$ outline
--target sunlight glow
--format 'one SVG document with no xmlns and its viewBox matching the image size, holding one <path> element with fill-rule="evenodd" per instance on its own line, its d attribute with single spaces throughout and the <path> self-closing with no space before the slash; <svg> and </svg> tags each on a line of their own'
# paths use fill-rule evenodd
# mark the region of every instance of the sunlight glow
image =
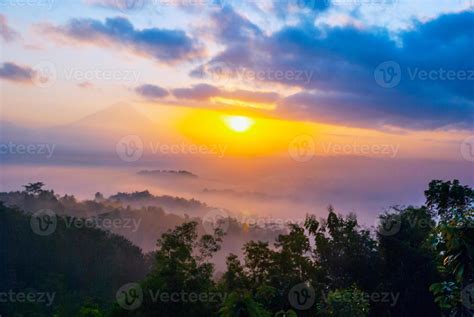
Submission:
<svg viewBox="0 0 474 317">
<path fill-rule="evenodd" d="M 269 110 L 273 110 L 276 108 L 275 104 L 252 101 L 248 101 L 232 98 L 216 97 L 212 97 L 214 98 L 211 98 L 211 102 L 222 104 L 228 106 L 234 106 L 252 108 Z"/>
<path fill-rule="evenodd" d="M 229 128 L 234 131 L 237 132 L 241 133 L 246 131 L 250 129 L 250 127 L 254 124 L 253 120 L 247 117 L 243 116 L 229 116 L 225 118 L 225 121 Z"/>
</svg>

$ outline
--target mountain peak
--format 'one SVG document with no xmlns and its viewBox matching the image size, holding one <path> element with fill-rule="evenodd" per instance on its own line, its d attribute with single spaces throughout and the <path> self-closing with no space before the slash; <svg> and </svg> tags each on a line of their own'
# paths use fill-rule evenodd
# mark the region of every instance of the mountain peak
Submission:
<svg viewBox="0 0 474 317">
<path fill-rule="evenodd" d="M 141 130 L 146 127 L 152 126 L 153 122 L 149 118 L 144 115 L 132 105 L 127 103 L 117 103 L 108 107 L 93 114 L 87 116 L 72 124 L 74 126 L 85 126 L 95 128 L 93 127 L 102 128 L 138 128 Z"/>
</svg>

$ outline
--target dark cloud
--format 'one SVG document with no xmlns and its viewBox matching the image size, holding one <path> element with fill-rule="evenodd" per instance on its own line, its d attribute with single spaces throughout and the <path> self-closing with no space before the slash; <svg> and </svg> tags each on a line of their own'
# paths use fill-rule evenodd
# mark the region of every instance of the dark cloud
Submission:
<svg viewBox="0 0 474 317">
<path fill-rule="evenodd" d="M 19 34 L 11 28 L 9 27 L 7 19 L 4 15 L 0 14 L 0 36 L 4 41 L 9 42 L 14 40 L 18 38 Z"/>
<path fill-rule="evenodd" d="M 135 92 L 140 95 L 148 99 L 159 99 L 165 97 L 169 95 L 169 92 L 165 89 L 155 85 L 147 84 L 145 84 L 135 88 Z"/>
<path fill-rule="evenodd" d="M 301 118 L 310 118 L 317 121 L 336 123 L 342 125 L 382 128 L 388 126 L 406 127 L 412 129 L 433 129 L 445 127 L 468 129 L 472 128 L 473 109 L 467 105 L 457 105 L 453 103 L 451 107 L 446 108 L 442 100 L 423 100 L 415 96 L 400 95 L 396 90 L 391 91 L 385 91 L 381 94 L 366 95 L 354 93 L 332 92 L 319 92 L 311 91 L 298 93 L 287 98 L 280 104 L 280 111 L 285 115 Z"/>
<path fill-rule="evenodd" d="M 18 82 L 27 82 L 32 83 L 32 80 L 36 77 L 36 72 L 28 66 L 21 66 L 10 62 L 6 62 L 0 65 L 0 78 L 3 79 Z"/>
<path fill-rule="evenodd" d="M 474 80 L 470 79 L 474 70 L 474 60 L 471 55 L 474 50 L 474 12 L 461 13 L 444 15 L 427 22 L 419 22 L 412 28 L 393 36 L 384 28 L 359 29 L 352 26 L 319 28 L 306 22 L 296 26 L 287 26 L 267 37 L 254 29 L 245 40 L 245 45 L 239 45 L 232 39 L 226 42 L 226 50 L 213 58 L 209 63 L 196 69 L 192 75 L 196 75 L 199 71 L 212 72 L 212 64 L 224 65 L 234 73 L 246 68 L 256 72 L 280 71 L 284 73 L 299 71 L 312 72 L 311 80 L 298 80 L 293 77 L 264 76 L 261 80 L 300 88 L 303 92 L 295 94 L 279 104 L 279 110 L 287 115 L 295 115 L 304 119 L 325 120 L 349 125 L 370 126 L 388 125 L 419 129 L 452 127 L 459 128 L 472 128 L 474 115 Z M 376 80 L 385 71 L 397 70 L 393 66 L 400 66 L 399 82 L 389 89 Z M 238 30 L 248 30 L 248 21 L 241 17 L 231 26 L 240 37 L 247 33 Z M 387 61 L 394 61 L 388 70 L 377 67 Z M 446 79 L 447 73 L 442 72 L 455 71 L 455 79 Z M 422 76 L 426 70 L 438 78 L 433 79 Z"/>
<path fill-rule="evenodd" d="M 213 106 L 218 106 L 227 99 L 235 101 L 235 105 L 239 105 L 239 101 L 246 103 L 251 106 L 252 103 L 259 104 L 275 104 L 279 101 L 281 101 L 281 96 L 278 94 L 273 92 L 242 90 L 226 90 L 207 84 L 199 84 L 186 88 L 176 88 L 170 90 L 172 96 L 181 103 L 184 101 L 188 101 L 187 106 L 204 107 L 208 107 L 212 104 L 204 102 L 212 102 Z M 136 88 L 135 92 L 140 95 L 149 99 L 157 100 L 158 99 L 163 99 L 171 94 L 165 89 L 154 85 L 146 84 Z M 165 99 L 164 102 L 169 102 L 174 105 L 173 100 L 169 99 Z M 225 99 L 217 100 L 212 100 L 212 98 L 217 98 L 217 97 Z"/>
<path fill-rule="evenodd" d="M 128 19 L 121 17 L 107 18 L 104 22 L 92 19 L 74 19 L 70 21 L 66 25 L 57 27 L 49 26 L 45 28 L 46 31 L 55 34 L 59 34 L 71 39 L 83 42 L 91 43 L 99 46 L 108 45 L 115 45 L 127 48 L 137 54 L 151 57 L 156 60 L 161 62 L 170 64 L 182 61 L 188 61 L 201 55 L 202 51 L 196 41 L 191 38 L 184 32 L 180 30 L 173 30 L 154 28 L 143 29 L 141 30 L 136 29 Z"/>
<path fill-rule="evenodd" d="M 281 99 L 279 94 L 272 92 L 267 92 L 244 90 L 224 90 L 214 86 L 206 84 L 199 84 L 189 88 L 178 88 L 172 90 L 172 94 L 178 99 L 183 99 L 199 101 L 205 101 L 215 97 L 219 97 L 248 102 L 262 103 L 266 103 L 270 104 L 275 103 Z"/>
<path fill-rule="evenodd" d="M 261 36 L 263 32 L 254 24 L 246 18 L 235 12 L 231 6 L 224 6 L 222 9 L 215 12 L 211 15 L 211 19 L 215 26 L 215 34 L 218 39 L 226 43 L 248 41 L 249 39 Z"/>
<path fill-rule="evenodd" d="M 259 52 L 251 50 L 255 45 L 254 43 L 265 37 L 264 32 L 255 24 L 245 17 L 239 14 L 229 5 L 224 5 L 224 7 L 211 14 L 211 21 L 213 24 L 213 34 L 215 41 L 224 44 L 226 47 L 225 51 L 220 53 L 219 58 L 224 63 L 220 63 L 215 59 L 206 65 L 199 66 L 190 72 L 189 75 L 194 78 L 204 78 L 207 74 L 226 73 L 228 72 L 226 61 L 233 61 L 240 64 L 251 63 L 255 58 L 254 53 Z M 217 78 L 221 75 L 217 74 Z"/>
</svg>

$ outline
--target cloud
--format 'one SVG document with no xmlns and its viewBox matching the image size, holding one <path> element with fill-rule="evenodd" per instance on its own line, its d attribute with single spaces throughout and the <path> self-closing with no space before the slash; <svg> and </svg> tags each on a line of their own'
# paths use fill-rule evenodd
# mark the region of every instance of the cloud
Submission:
<svg viewBox="0 0 474 317">
<path fill-rule="evenodd" d="M 170 89 L 171 95 L 166 89 L 153 85 L 145 84 L 136 88 L 135 91 L 138 95 L 154 100 L 162 99 L 162 102 L 175 105 L 182 105 L 192 107 L 206 108 L 225 107 L 232 107 L 237 109 L 241 107 L 246 107 L 265 110 L 272 109 L 276 103 L 282 100 L 281 96 L 274 92 L 242 90 L 243 89 L 233 90 L 227 90 L 207 84 L 202 83 L 190 87 Z M 170 96 L 173 98 L 168 98 Z"/>
<path fill-rule="evenodd" d="M 235 12 L 231 6 L 224 6 L 222 9 L 215 12 L 211 15 L 211 20 L 214 25 L 215 34 L 216 38 L 226 43 L 248 41 L 248 40 L 262 35 L 263 33 L 258 26 L 252 23 L 251 21 Z"/>
<path fill-rule="evenodd" d="M 154 99 L 158 99 L 163 98 L 169 95 L 169 93 L 167 90 L 155 85 L 147 84 L 145 84 L 135 88 L 135 92 L 145 98 L 153 100 Z"/>
<path fill-rule="evenodd" d="M 339 27 L 319 27 L 311 23 L 302 22 L 298 25 L 286 26 L 274 33 L 267 35 L 251 28 L 253 32 L 238 32 L 249 29 L 247 22 L 242 16 L 232 27 L 238 35 L 239 41 L 231 39 L 225 42 L 225 37 L 219 37 L 227 47 L 206 64 L 200 66 L 190 74 L 198 78 L 200 72 L 213 76 L 213 65 L 224 65 L 232 76 L 243 69 L 268 74 L 255 80 L 277 83 L 302 90 L 279 103 L 278 111 L 286 116 L 368 127 L 395 126 L 412 129 L 454 128 L 472 129 L 474 116 L 474 80 L 468 80 L 474 69 L 474 60 L 471 56 L 474 49 L 474 12 L 468 11 L 459 13 L 443 15 L 433 20 L 415 23 L 414 27 L 394 35 L 383 28 L 360 29 L 350 25 Z M 394 61 L 400 68 L 399 76 L 400 82 L 389 89 L 376 80 L 386 70 L 377 68 L 387 61 Z M 268 76 L 277 71 L 284 73 L 311 72 L 311 80 L 299 80 L 294 76 Z M 445 79 L 448 70 L 456 74 L 454 79 Z M 436 79 L 424 78 L 423 73 L 433 73 Z"/>
<path fill-rule="evenodd" d="M 221 91 L 220 96 L 227 98 L 240 100 L 248 102 L 267 103 L 274 103 L 280 100 L 281 96 L 277 93 L 273 92 L 260 92 L 238 89 L 240 90 L 228 91 Z"/>
<path fill-rule="evenodd" d="M 218 88 L 211 85 L 205 84 L 199 84 L 189 88 L 182 88 L 172 89 L 172 93 L 176 98 L 181 99 L 195 100 L 200 101 L 207 100 L 214 96 L 218 95 L 220 91 Z"/>
<path fill-rule="evenodd" d="M 228 100 L 241 101 L 247 103 L 253 103 L 272 104 L 282 99 L 279 94 L 272 92 L 267 92 L 244 90 L 240 89 L 236 90 L 226 90 L 207 84 L 198 84 L 188 88 L 180 88 L 172 89 L 172 95 L 178 99 L 182 99 L 198 101 L 208 101 L 214 98 L 220 98 L 221 100 L 228 99 Z"/>
<path fill-rule="evenodd" d="M 150 57 L 159 62 L 169 64 L 185 61 L 189 61 L 202 55 L 203 51 L 196 41 L 191 38 L 184 32 L 180 30 L 173 30 L 154 28 L 149 28 L 140 30 L 136 29 L 128 19 L 121 17 L 107 18 L 104 22 L 93 19 L 74 19 L 62 26 L 55 26 L 49 25 L 43 26 L 43 31 L 53 35 L 59 35 L 66 38 L 85 43 L 93 44 L 99 46 L 114 46 L 121 47 L 140 55 Z"/>
<path fill-rule="evenodd" d="M 131 11 L 143 9 L 145 5 L 150 1 L 147 0 L 83 0 L 85 4 L 92 6 L 107 8 L 117 10 L 124 11 Z"/>
<path fill-rule="evenodd" d="M 87 81 L 83 81 L 85 82 L 82 82 L 76 85 L 79 87 L 85 89 L 90 89 L 95 88 L 95 85 L 91 82 Z"/>
<path fill-rule="evenodd" d="M 446 108 L 442 100 L 422 100 L 416 97 L 400 95 L 395 91 L 386 91 L 382 94 L 366 95 L 353 93 L 309 91 L 295 94 L 285 99 L 279 106 L 279 111 L 284 115 L 300 118 L 309 118 L 320 121 L 353 126 L 382 128 L 392 126 L 423 130 L 428 129 L 434 129 L 442 127 L 468 129 L 472 128 L 473 110 L 471 106 L 463 104 L 459 105 L 452 104 L 451 107 Z"/>
<path fill-rule="evenodd" d="M 0 78 L 6 80 L 17 82 L 26 83 L 32 83 L 37 73 L 31 68 L 27 66 L 21 66 L 11 62 L 6 62 L 0 65 Z"/>
<path fill-rule="evenodd" d="M 5 15 L 0 14 L 0 36 L 4 41 L 9 42 L 14 40 L 18 38 L 19 34 L 11 28 L 8 25 L 8 21 Z"/>
</svg>

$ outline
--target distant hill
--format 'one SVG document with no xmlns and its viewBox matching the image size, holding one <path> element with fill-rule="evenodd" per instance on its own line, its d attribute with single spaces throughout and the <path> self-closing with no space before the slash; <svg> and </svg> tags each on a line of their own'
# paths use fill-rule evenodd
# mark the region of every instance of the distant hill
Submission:
<svg viewBox="0 0 474 317">
<path fill-rule="evenodd" d="M 134 106 L 123 103 L 118 103 L 76 121 L 66 124 L 43 128 L 35 128 L 19 126 L 7 122 L 0 125 L 0 142 L 14 142 L 30 144 L 43 143 L 54 144 L 55 148 L 54 154 L 48 162 L 63 161 L 70 163 L 87 161 L 91 163 L 96 163 L 103 159 L 120 161 L 116 153 L 116 143 L 126 136 L 135 135 L 142 139 L 144 143 L 157 141 L 153 138 L 166 139 L 163 132 L 158 125 L 143 114 Z M 2 155 L 2 160 L 15 162 L 15 155 Z M 43 158 L 31 155 L 21 159 L 33 162 Z"/>
<path fill-rule="evenodd" d="M 151 206 L 160 207 L 169 212 L 178 213 L 182 214 L 186 213 L 195 215 L 200 213 L 209 211 L 211 207 L 204 203 L 194 199 L 187 199 L 180 197 L 175 197 L 167 195 L 157 196 L 152 195 L 149 191 L 145 190 L 145 191 L 129 193 L 118 193 L 109 197 L 108 200 L 111 202 L 118 202 L 124 206 L 129 206 L 133 208 L 139 208 Z"/>
<path fill-rule="evenodd" d="M 142 131 L 147 131 L 156 128 L 154 122 L 149 119 L 138 111 L 134 106 L 126 103 L 117 103 L 106 108 L 67 125 L 58 128 L 65 128 L 75 130 L 86 128 L 90 129 L 107 130 L 113 132 L 127 133 L 132 132 L 138 134 Z"/>
<path fill-rule="evenodd" d="M 6 192 L 0 192 L 0 202 L 9 207 L 15 207 L 27 213 L 33 213 L 43 209 L 49 209 L 59 216 L 69 216 L 78 219 L 88 219 L 95 227 L 104 229 L 123 236 L 147 252 L 155 250 L 157 239 L 168 230 L 190 220 L 195 220 L 200 224 L 198 229 L 200 234 L 207 233 L 201 219 L 216 212 L 216 208 L 194 199 L 188 200 L 180 197 L 164 196 L 156 196 L 147 191 L 139 191 L 131 193 L 118 193 L 107 198 L 97 192 L 95 200 L 78 201 L 73 195 L 58 196 L 53 190 L 43 190 L 35 195 L 24 191 Z M 222 250 L 217 253 L 214 261 L 220 270 L 225 270 L 225 257 L 230 253 L 241 255 L 243 245 L 251 240 L 272 241 L 276 236 L 284 231 L 281 227 L 270 223 L 265 223 L 263 227 L 253 223 L 242 223 L 235 219 L 228 212 L 228 227 L 222 246 Z M 225 209 L 217 209 L 225 216 L 227 212 Z"/>
<path fill-rule="evenodd" d="M 198 176 L 188 171 L 184 170 L 177 170 L 179 171 L 173 170 L 143 170 L 138 172 L 139 175 L 145 176 L 149 176 L 153 177 L 155 176 L 162 177 L 160 176 L 171 177 L 177 177 L 194 178 L 198 178 Z"/>
</svg>

